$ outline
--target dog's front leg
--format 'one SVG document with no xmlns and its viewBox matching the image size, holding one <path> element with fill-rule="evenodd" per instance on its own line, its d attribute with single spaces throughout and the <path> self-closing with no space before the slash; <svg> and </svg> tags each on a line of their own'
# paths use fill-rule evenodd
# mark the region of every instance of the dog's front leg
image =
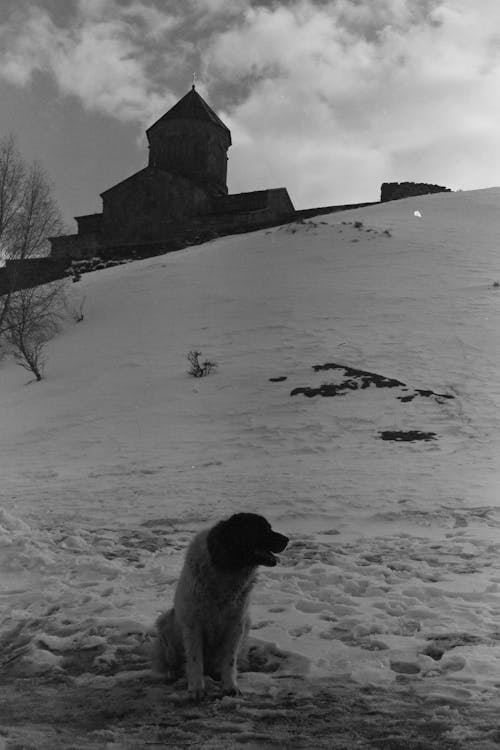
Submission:
<svg viewBox="0 0 500 750">
<path fill-rule="evenodd" d="M 221 668 L 222 688 L 224 695 L 237 695 L 241 692 L 237 685 L 237 659 L 246 630 L 244 621 L 238 620 L 226 635 L 223 652 L 221 656 Z"/>
<path fill-rule="evenodd" d="M 183 636 L 186 660 L 186 671 L 189 696 L 195 700 L 199 700 L 204 696 L 205 692 L 203 661 L 203 652 L 202 633 L 200 625 L 192 624 L 183 627 Z"/>
</svg>

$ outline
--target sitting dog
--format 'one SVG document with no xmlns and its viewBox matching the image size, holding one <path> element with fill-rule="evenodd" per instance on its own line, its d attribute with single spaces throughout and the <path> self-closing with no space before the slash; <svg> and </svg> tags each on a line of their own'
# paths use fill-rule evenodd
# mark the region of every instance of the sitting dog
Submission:
<svg viewBox="0 0 500 750">
<path fill-rule="evenodd" d="M 189 545 L 174 597 L 174 607 L 159 617 L 156 624 L 158 632 L 156 660 L 158 668 L 170 678 L 178 677 L 185 666 L 187 677 L 189 695 L 198 701 L 205 693 L 204 674 L 221 680 L 223 693 L 229 695 L 238 694 L 237 679 L 237 658 L 244 638 L 249 628 L 248 606 L 250 593 L 256 578 L 257 565 L 273 567 L 278 563 L 274 554 L 284 550 L 289 541 L 287 537 L 272 530 L 271 526 L 263 516 L 250 513 L 238 513 L 197 534 Z"/>
</svg>

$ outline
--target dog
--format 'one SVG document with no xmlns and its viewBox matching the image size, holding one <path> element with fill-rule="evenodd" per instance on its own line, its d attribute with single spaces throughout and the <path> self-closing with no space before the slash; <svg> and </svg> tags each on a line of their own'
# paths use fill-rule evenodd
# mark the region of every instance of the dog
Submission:
<svg viewBox="0 0 500 750">
<path fill-rule="evenodd" d="M 189 546 L 174 596 L 174 607 L 157 619 L 156 667 L 171 679 L 178 678 L 185 667 L 190 698 L 200 700 L 205 693 L 204 674 L 221 681 L 223 695 L 236 695 L 240 692 L 237 685 L 237 658 L 250 625 L 248 613 L 249 596 L 256 579 L 257 566 L 261 565 L 272 567 L 278 563 L 275 554 L 283 551 L 288 544 L 289 538 L 275 531 L 264 517 L 251 513 L 238 513 L 195 535 Z"/>
</svg>

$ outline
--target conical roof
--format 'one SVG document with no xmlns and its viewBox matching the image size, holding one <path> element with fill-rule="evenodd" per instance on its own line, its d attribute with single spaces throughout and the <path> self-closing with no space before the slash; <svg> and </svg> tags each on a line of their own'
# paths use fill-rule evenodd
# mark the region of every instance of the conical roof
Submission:
<svg viewBox="0 0 500 750">
<path fill-rule="evenodd" d="M 191 119 L 202 120 L 210 122 L 225 130 L 230 137 L 230 131 L 217 115 L 197 92 L 193 84 L 191 90 L 183 97 L 166 113 L 145 131 L 147 133 L 161 123 L 172 120 L 179 119 Z"/>
</svg>

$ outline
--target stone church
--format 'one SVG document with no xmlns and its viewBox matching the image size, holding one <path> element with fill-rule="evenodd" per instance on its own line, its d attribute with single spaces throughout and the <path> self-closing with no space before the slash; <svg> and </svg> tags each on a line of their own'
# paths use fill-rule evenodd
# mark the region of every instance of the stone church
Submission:
<svg viewBox="0 0 500 750">
<path fill-rule="evenodd" d="M 76 217 L 78 233 L 51 238 L 51 258 L 72 260 L 96 256 L 111 257 L 134 251 L 141 255 L 154 254 L 188 244 L 191 237 L 201 238 L 250 230 L 291 220 L 295 214 L 293 205 L 285 187 L 230 195 L 226 186 L 228 154 L 232 133 L 198 93 L 193 84 L 192 89 L 146 131 L 149 147 L 149 159 L 146 167 L 102 193 L 102 212 Z"/>
</svg>

